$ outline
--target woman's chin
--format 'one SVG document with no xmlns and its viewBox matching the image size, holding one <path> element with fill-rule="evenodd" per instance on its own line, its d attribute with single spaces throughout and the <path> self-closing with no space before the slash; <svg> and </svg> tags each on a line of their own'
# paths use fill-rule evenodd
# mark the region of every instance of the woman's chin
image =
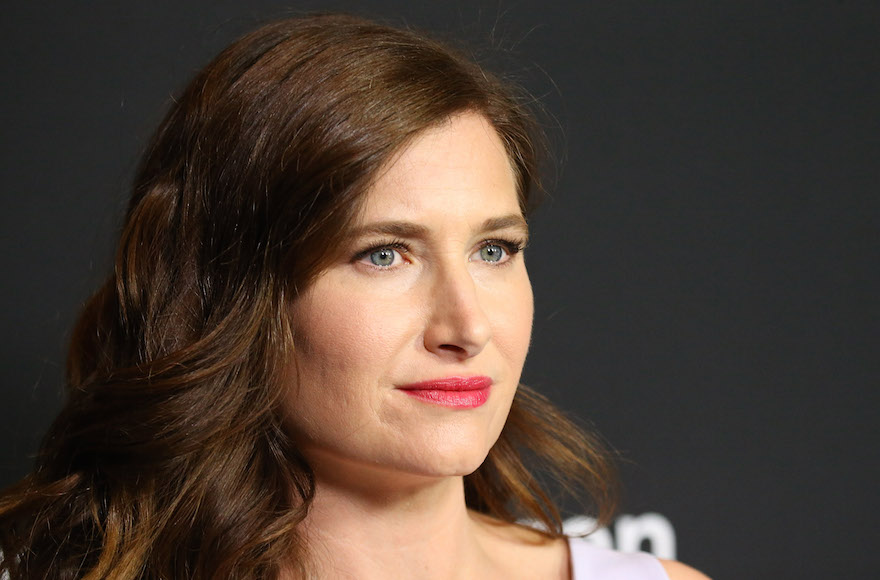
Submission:
<svg viewBox="0 0 880 580">
<path fill-rule="evenodd" d="M 485 460 L 491 448 L 497 439 L 497 434 L 490 435 L 483 430 L 475 433 L 467 432 L 441 438 L 436 438 L 423 442 L 420 451 L 412 453 L 409 457 L 412 461 L 414 469 L 434 476 L 463 476 L 471 474 L 479 468 Z"/>
<path fill-rule="evenodd" d="M 395 461 L 389 462 L 388 467 L 393 471 L 434 478 L 461 476 L 469 475 L 478 469 L 488 456 L 489 447 L 483 448 L 470 441 L 469 444 L 426 447 L 424 452 L 413 453 L 400 457 Z"/>
<path fill-rule="evenodd" d="M 420 487 L 427 484 L 431 484 L 441 479 L 466 476 L 476 471 L 485 460 L 489 448 L 477 449 L 472 442 L 468 445 L 447 445 L 439 448 L 426 446 L 421 450 L 410 448 L 403 453 L 353 456 L 345 457 L 333 453 L 319 452 L 315 454 L 308 453 L 307 457 L 315 472 L 319 485 L 329 484 L 335 487 L 367 487 L 388 489 L 394 487 Z"/>
<path fill-rule="evenodd" d="M 432 459 L 430 463 L 422 467 L 422 471 L 426 475 L 437 477 L 443 477 L 464 476 L 469 475 L 476 471 L 485 460 L 487 453 L 478 454 L 472 453 L 455 455 L 446 457 L 441 455 Z"/>
</svg>

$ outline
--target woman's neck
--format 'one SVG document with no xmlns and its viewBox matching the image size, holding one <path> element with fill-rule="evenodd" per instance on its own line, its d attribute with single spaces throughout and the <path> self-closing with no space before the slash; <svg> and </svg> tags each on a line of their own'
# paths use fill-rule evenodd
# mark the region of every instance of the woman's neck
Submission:
<svg viewBox="0 0 880 580">
<path fill-rule="evenodd" d="M 428 478 L 413 477 L 404 482 L 397 477 L 392 487 L 387 480 L 378 485 L 376 479 L 385 479 L 383 473 L 365 474 L 356 479 L 317 479 L 314 502 L 302 527 L 317 575 L 321 578 L 393 579 L 400 578 L 449 579 L 483 577 L 489 563 L 479 531 L 481 526 L 465 508 L 463 477 Z"/>
<path fill-rule="evenodd" d="M 334 469 L 326 469 L 327 463 L 312 461 L 316 479 L 315 496 L 307 516 L 299 529 L 306 544 L 309 560 L 306 566 L 311 578 L 372 580 L 421 579 L 427 580 L 494 579 L 512 580 L 522 578 L 569 579 L 567 543 L 517 525 L 503 522 L 468 510 L 465 502 L 463 477 L 412 475 L 377 467 L 334 462 Z"/>
</svg>

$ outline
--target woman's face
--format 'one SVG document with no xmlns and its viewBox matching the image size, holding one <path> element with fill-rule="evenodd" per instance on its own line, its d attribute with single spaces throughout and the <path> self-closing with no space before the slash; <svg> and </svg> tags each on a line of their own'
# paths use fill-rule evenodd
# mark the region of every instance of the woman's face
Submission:
<svg viewBox="0 0 880 580">
<path fill-rule="evenodd" d="M 521 250 L 528 233 L 518 202 L 514 176 L 500 139 L 483 117 L 472 113 L 459 115 L 419 136 L 384 170 L 369 191 L 343 258 L 330 265 L 291 306 L 296 354 L 288 374 L 291 385 L 287 417 L 295 439 L 320 478 L 363 472 L 368 465 L 374 473 L 432 476 L 464 475 L 476 470 L 501 432 L 521 373 L 529 343 L 533 312 L 532 293 Z"/>
</svg>

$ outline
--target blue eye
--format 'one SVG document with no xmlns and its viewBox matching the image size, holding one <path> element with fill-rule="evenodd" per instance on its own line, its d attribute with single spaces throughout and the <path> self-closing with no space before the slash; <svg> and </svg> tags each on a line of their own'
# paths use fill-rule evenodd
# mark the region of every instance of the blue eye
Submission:
<svg viewBox="0 0 880 580">
<path fill-rule="evenodd" d="M 354 255 L 352 260 L 377 269 L 395 269 L 400 266 L 405 264 L 407 260 L 403 258 L 409 251 L 407 246 L 402 242 L 395 240 L 385 240 L 364 249 Z"/>
<path fill-rule="evenodd" d="M 502 246 L 495 244 L 488 244 L 479 249 L 479 253 L 481 260 L 488 262 L 500 262 L 504 257 L 505 250 Z"/>
<path fill-rule="evenodd" d="M 369 257 L 372 264 L 381 267 L 386 267 L 390 266 L 394 263 L 396 251 L 391 248 L 381 248 L 370 252 Z"/>
</svg>

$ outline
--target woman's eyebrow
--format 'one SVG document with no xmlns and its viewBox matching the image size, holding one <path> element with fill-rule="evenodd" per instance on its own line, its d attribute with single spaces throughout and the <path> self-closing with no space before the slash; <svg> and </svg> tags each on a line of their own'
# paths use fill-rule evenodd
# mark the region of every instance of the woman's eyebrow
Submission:
<svg viewBox="0 0 880 580">
<path fill-rule="evenodd" d="M 480 231 L 485 232 L 512 228 L 520 230 L 523 236 L 528 237 L 529 233 L 527 222 L 521 214 L 509 214 L 505 216 L 490 218 L 484 222 Z"/>
<path fill-rule="evenodd" d="M 369 235 L 382 234 L 405 238 L 426 238 L 429 234 L 429 229 L 424 226 L 410 222 L 400 221 L 385 221 L 372 223 L 361 227 L 355 228 L 351 233 L 351 238 L 357 238 Z"/>
<path fill-rule="evenodd" d="M 428 238 L 430 234 L 430 228 L 423 225 L 405 221 L 383 221 L 368 224 L 354 229 L 351 233 L 350 238 L 357 238 L 369 235 L 387 235 L 404 238 Z M 528 227 L 525 218 L 519 214 L 511 214 L 503 216 L 488 218 L 480 226 L 477 231 L 481 233 L 511 228 L 521 230 L 524 236 L 528 236 Z"/>
</svg>

